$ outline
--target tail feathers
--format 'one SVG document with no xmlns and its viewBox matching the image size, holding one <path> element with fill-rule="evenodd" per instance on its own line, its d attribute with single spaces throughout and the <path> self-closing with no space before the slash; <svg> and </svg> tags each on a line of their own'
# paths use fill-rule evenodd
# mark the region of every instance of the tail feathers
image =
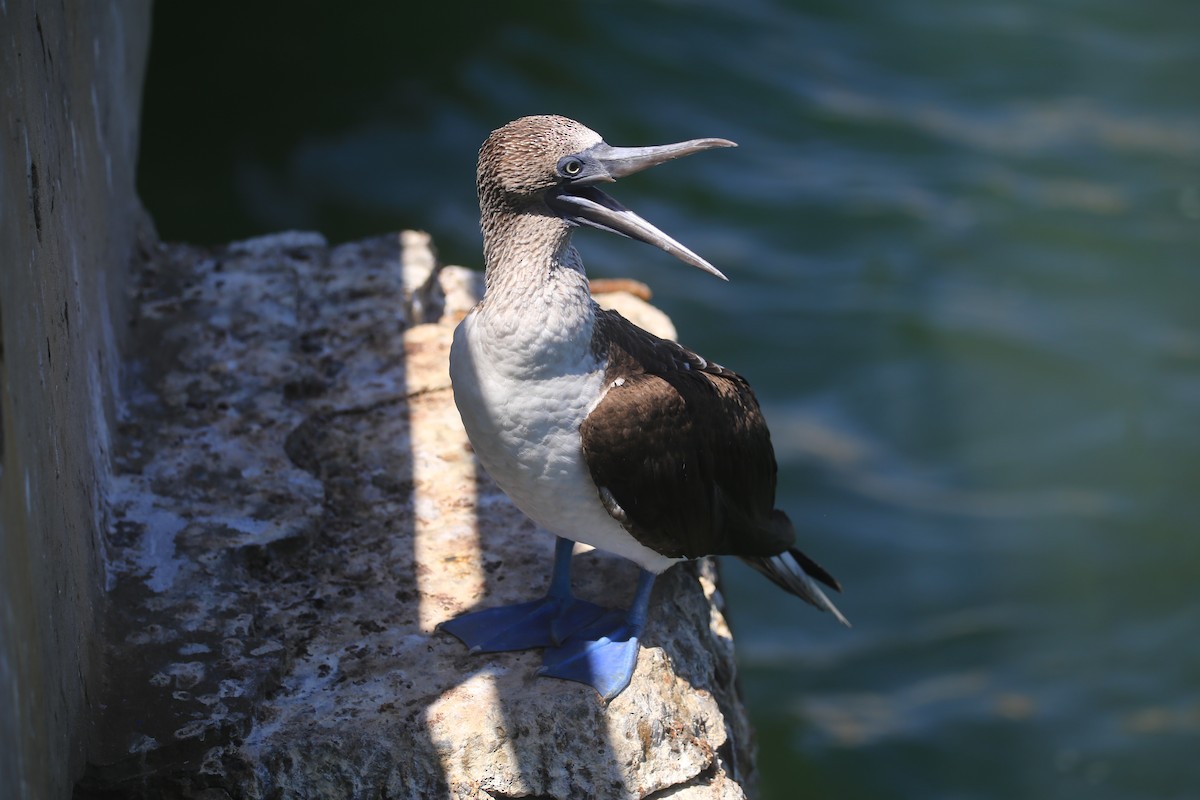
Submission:
<svg viewBox="0 0 1200 800">
<path fill-rule="evenodd" d="M 819 609 L 829 612 L 840 622 L 848 627 L 850 623 L 829 599 L 819 585 L 818 581 L 837 591 L 841 591 L 840 584 L 825 570 L 795 547 L 774 556 L 764 557 L 743 557 L 744 561 L 785 590 L 808 602 Z"/>
</svg>

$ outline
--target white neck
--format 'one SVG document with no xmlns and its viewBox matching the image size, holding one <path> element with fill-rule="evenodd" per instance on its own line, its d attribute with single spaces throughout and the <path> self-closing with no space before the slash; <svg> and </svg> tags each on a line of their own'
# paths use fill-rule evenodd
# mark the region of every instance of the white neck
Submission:
<svg viewBox="0 0 1200 800">
<path fill-rule="evenodd" d="M 486 292 L 478 311 L 479 323 L 485 327 L 488 340 L 506 362 L 536 371 L 538 363 L 585 362 L 589 356 L 596 310 L 581 259 L 570 243 L 571 228 L 561 219 L 549 214 L 528 213 L 506 216 L 485 227 Z"/>
</svg>

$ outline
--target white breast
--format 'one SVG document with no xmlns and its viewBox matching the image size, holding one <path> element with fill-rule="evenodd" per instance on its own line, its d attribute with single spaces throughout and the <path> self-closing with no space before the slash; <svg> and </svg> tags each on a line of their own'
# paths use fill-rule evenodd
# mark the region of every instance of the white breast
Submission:
<svg viewBox="0 0 1200 800">
<path fill-rule="evenodd" d="M 519 333 L 509 328 L 499 330 L 474 310 L 456 329 L 451 354 L 450 369 L 455 400 L 473 448 L 487 472 L 521 510 L 549 532 L 626 557 L 657 573 L 679 560 L 667 558 L 640 544 L 610 516 L 603 506 L 583 458 L 579 429 L 584 418 L 598 404 L 604 390 L 604 366 L 590 351 L 590 330 L 579 332 L 578 341 L 564 343 L 561 337 L 524 325 Z"/>
</svg>

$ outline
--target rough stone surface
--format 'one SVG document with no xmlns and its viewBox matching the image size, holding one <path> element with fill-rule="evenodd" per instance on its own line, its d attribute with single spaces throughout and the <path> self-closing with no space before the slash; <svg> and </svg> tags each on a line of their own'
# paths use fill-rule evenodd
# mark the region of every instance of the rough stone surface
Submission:
<svg viewBox="0 0 1200 800">
<path fill-rule="evenodd" d="M 104 502 L 110 455 L 110 435 L 117 394 L 126 279 L 144 219 L 133 188 L 141 91 L 150 27 L 150 0 L 65 3 L 6 0 L 0 3 L 0 570 L 0 796 L 9 799 L 66 797 L 84 765 L 90 705 L 96 699 L 97 631 L 102 614 Z"/>
<path fill-rule="evenodd" d="M 111 550 L 113 607 L 105 735 L 79 796 L 166 797 L 740 798 L 752 772 L 751 738 L 735 687 L 733 651 L 710 562 L 680 566 L 659 579 L 633 685 L 607 706 L 587 686 L 537 677 L 538 652 L 473 656 L 435 625 L 466 609 L 534 598 L 546 589 L 553 539 L 516 511 L 475 462 L 452 401 L 446 360 L 453 327 L 479 294 L 479 274 L 451 266 L 437 271 L 426 239 L 415 233 L 329 248 L 314 234 L 287 234 L 211 250 L 163 245 L 141 276 L 135 297 L 138 390 L 130 395 L 120 433 Z M 577 593 L 596 601 L 617 585 L 628 603 L 636 577 L 633 565 L 594 551 L 577 554 Z M 630 315 L 649 308 L 626 297 Z"/>
</svg>

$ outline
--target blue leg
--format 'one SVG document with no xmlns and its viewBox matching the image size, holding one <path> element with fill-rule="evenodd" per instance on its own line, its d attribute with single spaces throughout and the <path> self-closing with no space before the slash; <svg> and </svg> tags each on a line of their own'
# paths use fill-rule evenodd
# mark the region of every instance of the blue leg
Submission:
<svg viewBox="0 0 1200 800">
<path fill-rule="evenodd" d="M 634 600 L 628 612 L 610 611 L 589 626 L 575 632 L 560 646 L 547 648 L 539 674 L 580 682 L 593 686 L 607 702 L 627 687 L 632 677 L 639 652 L 639 639 L 645 623 L 651 591 L 656 575 L 644 569 L 640 575 Z"/>
<path fill-rule="evenodd" d="M 597 605 L 575 599 L 571 593 L 571 558 L 574 541 L 557 538 L 554 565 L 548 594 L 539 600 L 514 605 L 490 608 L 461 615 L 440 624 L 440 628 L 460 639 L 473 653 L 511 651 L 554 646 L 564 641 L 576 631 L 589 626 L 609 610 Z"/>
</svg>

